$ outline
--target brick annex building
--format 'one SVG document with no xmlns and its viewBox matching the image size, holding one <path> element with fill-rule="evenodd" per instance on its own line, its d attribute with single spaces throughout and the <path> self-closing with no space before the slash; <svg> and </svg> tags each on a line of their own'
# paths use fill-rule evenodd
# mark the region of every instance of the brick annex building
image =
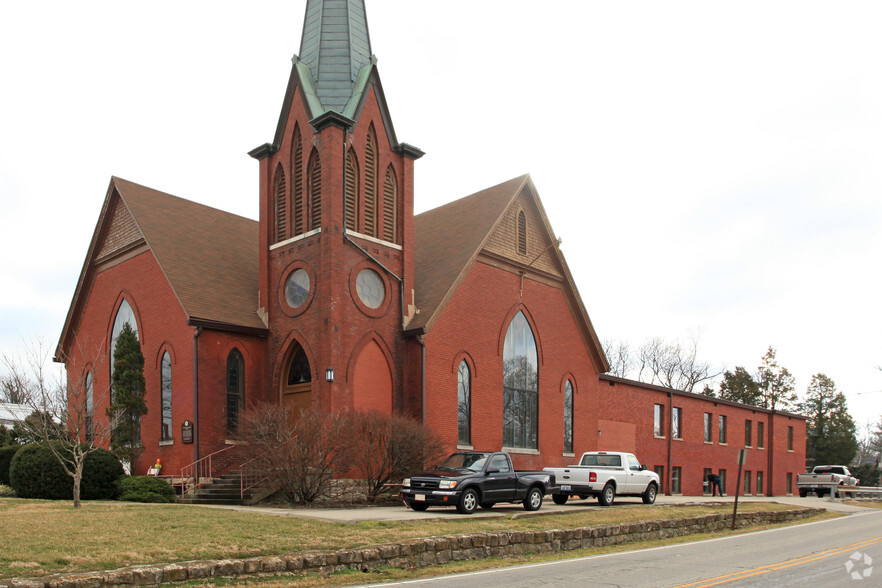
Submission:
<svg viewBox="0 0 882 588">
<path fill-rule="evenodd" d="M 665 493 L 699 494 L 710 469 L 734 479 L 738 449 L 748 446 L 749 493 L 792 493 L 795 474 L 805 468 L 805 419 L 608 376 L 609 366 L 531 178 L 522 176 L 414 216 L 414 166 L 422 151 L 397 139 L 371 49 L 363 0 L 308 0 L 299 57 L 295 57 L 273 140 L 249 152 L 259 163 L 259 222 L 244 218 L 112 177 L 59 342 L 55 358 L 65 363 L 70 382 L 86 381 L 96 419 L 104 419 L 114 341 L 125 322 L 137 331 L 145 359 L 148 414 L 141 419 L 141 438 L 146 450 L 132 471 L 142 474 L 159 457 L 167 474 L 236 442 L 240 414 L 257 403 L 278 403 L 294 410 L 310 407 L 325 411 L 370 409 L 408 414 L 428 425 L 448 446 L 510 451 L 519 468 L 568 465 L 585 450 L 630 450 L 661 474 Z"/>
</svg>

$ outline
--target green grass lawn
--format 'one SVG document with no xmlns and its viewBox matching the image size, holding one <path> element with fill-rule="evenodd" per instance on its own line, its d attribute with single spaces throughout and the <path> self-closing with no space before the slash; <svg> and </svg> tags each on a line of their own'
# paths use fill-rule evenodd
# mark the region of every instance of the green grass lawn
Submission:
<svg viewBox="0 0 882 588">
<path fill-rule="evenodd" d="M 720 512 L 731 512 L 731 506 L 656 506 L 632 505 L 605 509 L 517 519 L 479 519 L 445 518 L 417 521 L 365 522 L 354 524 L 338 524 L 294 517 L 175 504 L 170 505 L 106 502 L 83 502 L 81 509 L 74 509 L 71 502 L 0 498 L 0 546 L 0 579 L 41 576 L 62 572 L 95 571 L 139 564 L 286 554 L 307 550 L 334 549 L 393 542 L 406 538 L 486 531 L 571 528 L 629 521 L 666 519 Z M 793 507 L 771 503 L 748 502 L 739 507 L 739 512 L 788 509 Z"/>
</svg>

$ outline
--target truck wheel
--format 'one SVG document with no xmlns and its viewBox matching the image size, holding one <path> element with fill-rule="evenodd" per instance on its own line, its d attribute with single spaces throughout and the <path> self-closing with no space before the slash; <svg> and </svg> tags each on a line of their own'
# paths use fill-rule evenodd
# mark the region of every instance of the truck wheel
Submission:
<svg viewBox="0 0 882 588">
<path fill-rule="evenodd" d="M 601 493 L 598 497 L 599 504 L 603 506 L 609 506 L 613 503 L 615 496 L 615 487 L 611 483 L 607 483 L 604 487 Z"/>
<path fill-rule="evenodd" d="M 552 497 L 554 503 L 558 505 L 565 505 L 570 495 L 564 494 L 553 494 Z"/>
<path fill-rule="evenodd" d="M 462 514 L 471 514 L 476 510 L 479 501 L 477 492 L 474 489 L 470 488 L 463 492 L 457 505 L 457 511 Z"/>
<path fill-rule="evenodd" d="M 807 492 L 808 491 L 800 489 L 802 490 L 799 490 L 799 496 L 804 498 L 807 496 Z"/>
<path fill-rule="evenodd" d="M 823 497 L 825 495 L 825 491 L 819 490 L 817 491 L 816 492 L 816 496 L 819 498 Z"/>
<path fill-rule="evenodd" d="M 644 504 L 654 504 L 657 494 L 657 488 L 654 483 L 650 483 L 642 495 L 642 500 Z"/>
<path fill-rule="evenodd" d="M 540 509 L 542 504 L 544 495 L 541 489 L 537 487 L 533 487 L 528 492 L 523 502 L 524 509 L 528 511 L 536 511 Z"/>
<path fill-rule="evenodd" d="M 429 505 L 424 502 L 412 502 L 411 504 L 410 502 L 410 507 L 415 511 L 421 512 L 426 511 Z"/>
</svg>

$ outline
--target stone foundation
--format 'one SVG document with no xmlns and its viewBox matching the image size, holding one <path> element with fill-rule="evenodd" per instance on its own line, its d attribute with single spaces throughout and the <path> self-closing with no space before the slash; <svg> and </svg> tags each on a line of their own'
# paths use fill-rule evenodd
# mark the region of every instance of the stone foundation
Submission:
<svg viewBox="0 0 882 588">
<path fill-rule="evenodd" d="M 397 544 L 383 544 L 344 550 L 304 552 L 285 556 L 269 556 L 230 560 L 213 560 L 134 566 L 108 571 L 57 575 L 41 578 L 4 580 L 0 586 L 12 588 L 94 588 L 148 586 L 211 578 L 310 572 L 327 574 L 348 569 L 363 571 L 384 567 L 407 569 L 464 560 L 548 553 L 676 537 L 731 529 L 732 514 L 713 514 L 687 518 L 649 521 L 567 529 L 531 531 L 504 531 L 409 539 Z M 783 511 L 739 514 L 736 523 L 737 528 L 794 521 L 820 513 L 822 509 L 804 508 Z"/>
</svg>

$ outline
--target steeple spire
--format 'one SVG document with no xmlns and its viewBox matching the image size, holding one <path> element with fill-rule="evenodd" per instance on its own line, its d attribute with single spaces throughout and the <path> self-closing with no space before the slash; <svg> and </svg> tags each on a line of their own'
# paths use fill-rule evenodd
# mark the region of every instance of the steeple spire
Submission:
<svg viewBox="0 0 882 588">
<path fill-rule="evenodd" d="M 355 92 L 362 69 L 373 64 L 364 0 L 308 0 L 300 51 L 300 62 L 309 69 L 316 94 L 324 110 L 332 110 L 343 114 Z"/>
</svg>

